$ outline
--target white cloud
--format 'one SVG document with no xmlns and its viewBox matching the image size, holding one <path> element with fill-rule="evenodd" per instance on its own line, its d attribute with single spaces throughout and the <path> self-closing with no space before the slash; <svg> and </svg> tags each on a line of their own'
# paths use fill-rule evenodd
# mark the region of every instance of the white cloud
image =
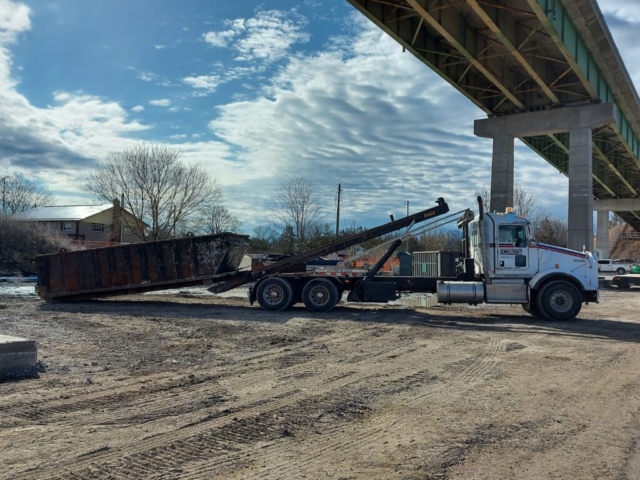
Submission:
<svg viewBox="0 0 640 480">
<path fill-rule="evenodd" d="M 173 112 L 177 112 L 181 109 L 177 106 L 174 106 L 169 108 L 168 107 L 168 111 Z"/>
<path fill-rule="evenodd" d="M 631 22 L 640 22 L 640 12 L 639 5 L 637 0 L 599 0 L 598 5 L 603 13 L 615 16 L 621 19 L 624 19 Z"/>
<path fill-rule="evenodd" d="M 175 139 L 182 139 L 187 138 L 187 135 L 185 134 L 174 134 L 176 135 L 171 135 L 170 138 Z"/>
<path fill-rule="evenodd" d="M 156 77 L 155 73 L 149 72 L 141 72 L 141 73 L 137 75 L 137 78 L 143 81 L 148 82 L 153 81 Z"/>
<path fill-rule="evenodd" d="M 145 110 L 145 109 L 142 105 L 138 105 L 131 108 L 131 111 L 136 112 L 141 112 Z"/>
<path fill-rule="evenodd" d="M 628 2 L 624 1 L 618 2 L 605 1 L 600 5 L 605 13 L 605 17 L 613 38 L 632 80 L 636 86 L 640 84 L 640 50 L 636 47 L 638 40 L 638 33 L 640 30 L 640 9 L 637 2 Z"/>
<path fill-rule="evenodd" d="M 213 32 L 208 32 L 202 35 L 203 40 L 207 43 L 215 47 L 226 47 L 230 39 L 234 37 L 237 33 L 232 30 L 225 30 L 227 31 Z"/>
<path fill-rule="evenodd" d="M 169 99 L 157 99 L 149 101 L 151 102 L 148 103 L 155 106 L 158 106 L 167 107 L 171 105 L 171 100 Z"/>
<path fill-rule="evenodd" d="M 154 45 L 154 48 L 159 50 L 167 48 L 166 47 L 166 45 L 160 44 L 158 45 Z"/>
<path fill-rule="evenodd" d="M 235 60 L 248 61 L 258 60 L 269 63 L 282 59 L 287 55 L 293 45 L 297 43 L 305 43 L 310 39 L 309 34 L 303 31 L 307 23 L 306 19 L 292 10 L 288 12 L 276 10 L 258 11 L 254 18 L 244 19 L 238 19 L 225 22 L 227 30 L 206 32 L 203 36 L 204 41 L 215 47 L 232 47 L 238 54 Z"/>
<path fill-rule="evenodd" d="M 29 16 L 30 12 L 29 8 L 23 4 L 17 4 L 7 0 L 0 0 L 0 43 L 6 44 L 15 42 L 19 33 L 30 30 L 31 24 Z"/>
<path fill-rule="evenodd" d="M 201 75 L 199 76 L 191 76 L 183 78 L 183 82 L 190 86 L 197 89 L 201 89 L 213 91 L 223 82 L 220 76 L 216 75 Z"/>
</svg>

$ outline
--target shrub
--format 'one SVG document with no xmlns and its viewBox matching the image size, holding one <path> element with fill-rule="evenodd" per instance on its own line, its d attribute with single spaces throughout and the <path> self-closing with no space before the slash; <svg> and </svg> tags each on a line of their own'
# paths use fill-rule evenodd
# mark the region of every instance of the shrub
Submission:
<svg viewBox="0 0 640 480">
<path fill-rule="evenodd" d="M 35 273 L 35 268 L 33 264 L 37 255 L 57 252 L 62 248 L 69 250 L 77 249 L 68 238 L 41 225 L 27 222 L 18 222 L 8 219 L 0 219 L 0 274 L 28 274 Z"/>
</svg>

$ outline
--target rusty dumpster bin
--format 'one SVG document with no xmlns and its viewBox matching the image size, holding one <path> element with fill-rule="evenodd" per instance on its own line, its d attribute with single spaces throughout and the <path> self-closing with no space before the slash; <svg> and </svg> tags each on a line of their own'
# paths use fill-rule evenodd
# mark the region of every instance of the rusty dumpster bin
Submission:
<svg viewBox="0 0 640 480">
<path fill-rule="evenodd" d="M 39 296 L 47 302 L 79 300 L 205 284 L 235 273 L 246 250 L 248 236 L 229 233 L 215 235 L 195 236 L 174 239 L 58 253 L 38 256 L 36 260 L 38 279 L 36 290 Z"/>
</svg>

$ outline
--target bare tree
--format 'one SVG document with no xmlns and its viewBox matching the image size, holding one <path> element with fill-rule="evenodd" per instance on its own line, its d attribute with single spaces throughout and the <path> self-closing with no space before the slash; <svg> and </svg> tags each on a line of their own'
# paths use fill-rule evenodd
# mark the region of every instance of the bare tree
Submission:
<svg viewBox="0 0 640 480">
<path fill-rule="evenodd" d="M 516 183 L 514 187 L 514 196 L 512 208 L 514 208 L 515 212 L 527 218 L 532 218 L 540 213 L 534 196 L 529 192 L 520 184 Z M 491 198 L 489 187 L 484 186 L 476 188 L 476 195 L 482 197 L 484 208 L 486 212 L 491 212 L 490 198 Z"/>
<path fill-rule="evenodd" d="M 198 224 L 199 230 L 207 234 L 219 234 L 225 232 L 238 232 L 242 223 L 224 206 L 220 204 L 214 204 L 205 209 L 200 215 L 198 219 Z"/>
<path fill-rule="evenodd" d="M 259 225 L 254 228 L 253 234 L 249 241 L 249 249 L 250 253 L 266 253 L 270 251 L 279 238 L 279 234 L 273 226 L 267 225 L 268 226 Z"/>
<path fill-rule="evenodd" d="M 270 210 L 275 215 L 271 223 L 283 233 L 289 226 L 293 233 L 296 248 L 301 251 L 305 248 L 309 234 L 316 224 L 321 220 L 320 213 L 320 206 L 313 192 L 312 184 L 305 178 L 301 176 L 296 176 L 280 185 L 276 190 L 274 197 L 272 196 Z"/>
<path fill-rule="evenodd" d="M 536 219 L 535 239 L 540 242 L 567 248 L 568 242 L 568 226 L 566 221 L 557 217 L 546 214 Z"/>
<path fill-rule="evenodd" d="M 31 209 L 38 206 L 51 205 L 55 204 L 55 197 L 53 193 L 44 188 L 39 186 L 20 175 L 13 176 L 4 176 L 1 181 L 2 197 L 2 216 L 11 215 Z"/>
<path fill-rule="evenodd" d="M 119 153 L 110 155 L 100 164 L 96 173 L 91 175 L 84 189 L 106 201 L 122 197 L 124 201 L 123 206 L 139 219 L 147 223 L 150 227 L 142 232 L 144 240 L 154 240 L 171 237 L 176 234 L 177 227 L 192 222 L 203 209 L 220 202 L 222 194 L 219 184 L 199 166 L 186 164 L 179 160 L 182 152 L 168 146 L 141 144 Z M 126 225 L 132 229 L 141 225 Z"/>
</svg>

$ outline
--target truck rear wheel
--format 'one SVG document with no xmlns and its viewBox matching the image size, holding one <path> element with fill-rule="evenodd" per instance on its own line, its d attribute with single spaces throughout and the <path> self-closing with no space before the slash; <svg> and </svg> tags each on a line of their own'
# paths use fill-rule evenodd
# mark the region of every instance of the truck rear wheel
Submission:
<svg viewBox="0 0 640 480">
<path fill-rule="evenodd" d="M 339 295 L 338 288 L 330 280 L 321 278 L 313 280 L 306 284 L 302 292 L 302 299 L 307 309 L 314 312 L 327 312 L 333 309 L 339 300 Z"/>
<path fill-rule="evenodd" d="M 580 312 L 582 305 L 582 299 L 580 293 L 576 287 L 567 281 L 561 280 L 556 280 L 548 283 L 543 286 L 538 293 L 537 298 L 537 308 L 546 319 L 559 321 L 572 319 Z"/>
<path fill-rule="evenodd" d="M 622 275 L 624 275 L 626 272 L 627 271 L 623 268 L 621 267 L 617 269 L 617 274 Z"/>
<path fill-rule="evenodd" d="M 293 288 L 289 282 L 281 278 L 275 277 L 269 277 L 261 282 L 258 286 L 256 293 L 256 297 L 260 306 L 265 310 L 274 311 L 281 311 L 291 306 L 294 296 Z"/>
</svg>

